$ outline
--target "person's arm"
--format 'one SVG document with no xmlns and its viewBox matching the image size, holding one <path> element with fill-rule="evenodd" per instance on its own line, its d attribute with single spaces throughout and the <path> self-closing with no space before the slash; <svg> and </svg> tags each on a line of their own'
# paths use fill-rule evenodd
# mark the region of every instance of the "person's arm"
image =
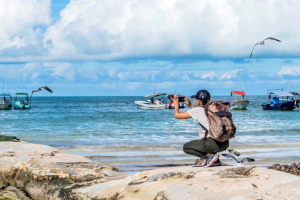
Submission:
<svg viewBox="0 0 300 200">
<path fill-rule="evenodd" d="M 179 108 L 179 103 L 177 94 L 174 94 L 173 98 L 171 98 L 173 102 L 175 108 L 174 111 L 174 117 L 177 119 L 186 119 L 191 118 L 191 115 L 187 112 L 180 113 Z"/>
</svg>

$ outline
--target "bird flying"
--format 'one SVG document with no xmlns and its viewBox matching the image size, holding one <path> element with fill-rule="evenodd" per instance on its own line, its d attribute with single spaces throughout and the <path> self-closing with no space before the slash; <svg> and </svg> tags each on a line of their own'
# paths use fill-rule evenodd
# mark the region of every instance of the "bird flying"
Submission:
<svg viewBox="0 0 300 200">
<path fill-rule="evenodd" d="M 269 37 L 267 38 L 262 41 L 255 44 L 250 55 L 250 59 L 251 58 L 253 51 L 256 45 L 264 45 L 265 44 L 265 40 L 273 40 L 278 42 L 282 42 L 281 41 L 277 39 L 272 37 Z"/>
<path fill-rule="evenodd" d="M 34 92 L 38 92 L 42 91 L 42 88 L 52 93 L 53 93 L 51 89 L 46 86 L 45 86 L 38 88 L 32 91 L 31 98 L 30 96 L 30 101 L 31 103 L 31 99 Z"/>
<path fill-rule="evenodd" d="M 52 93 L 53 93 L 51 89 L 46 86 L 45 86 L 38 88 L 32 91 L 32 93 L 42 91 L 42 88 Z"/>
</svg>

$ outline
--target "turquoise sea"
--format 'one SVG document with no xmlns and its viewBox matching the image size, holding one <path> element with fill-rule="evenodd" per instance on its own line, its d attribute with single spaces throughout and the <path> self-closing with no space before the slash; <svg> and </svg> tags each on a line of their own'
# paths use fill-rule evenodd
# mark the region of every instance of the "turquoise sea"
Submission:
<svg viewBox="0 0 300 200">
<path fill-rule="evenodd" d="M 133 102 L 137 100 L 144 100 L 144 97 L 36 97 L 32 99 L 32 110 L 13 110 L 0 112 L 1 134 L 17 136 L 23 141 L 54 146 L 66 153 L 81 155 L 93 160 L 113 165 L 129 173 L 170 165 L 179 165 L 187 163 L 193 163 L 196 158 L 192 156 L 184 154 L 182 150 L 182 145 L 190 140 L 199 139 L 197 134 L 199 126 L 193 119 L 181 120 L 175 120 L 173 114 L 174 110 L 150 110 L 138 109 Z M 266 111 L 262 110 L 261 104 L 266 101 L 266 96 L 249 96 L 250 103 L 247 111 L 232 111 L 235 124 L 237 128 L 237 136 L 231 140 L 230 146 L 243 154 L 237 158 L 251 157 L 257 160 L 252 163 L 246 163 L 246 165 L 266 166 L 277 163 L 284 164 L 289 164 L 300 160 L 300 111 Z M 233 164 L 232 160 L 221 157 L 222 162 Z M 227 100 L 227 97 L 213 97 L 212 100 Z"/>
</svg>

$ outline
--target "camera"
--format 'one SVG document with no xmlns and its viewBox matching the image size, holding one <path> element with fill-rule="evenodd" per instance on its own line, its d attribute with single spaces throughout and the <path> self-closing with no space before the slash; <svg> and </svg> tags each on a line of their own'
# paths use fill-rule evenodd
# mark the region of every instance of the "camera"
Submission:
<svg viewBox="0 0 300 200">
<path fill-rule="evenodd" d="M 178 96 L 179 103 L 180 102 L 185 102 L 184 98 L 186 97 L 183 96 Z M 168 95 L 169 100 L 170 99 L 174 98 L 174 97 L 173 93 L 172 95 Z"/>
<path fill-rule="evenodd" d="M 185 102 L 184 98 L 186 97 L 182 96 L 179 96 L 178 99 L 179 97 L 179 102 Z"/>
</svg>

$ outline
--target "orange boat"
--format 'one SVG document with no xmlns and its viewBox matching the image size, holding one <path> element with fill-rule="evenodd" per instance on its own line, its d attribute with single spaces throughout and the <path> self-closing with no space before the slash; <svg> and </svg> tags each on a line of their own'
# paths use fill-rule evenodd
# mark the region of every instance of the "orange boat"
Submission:
<svg viewBox="0 0 300 200">
<path fill-rule="evenodd" d="M 246 109 L 249 104 L 249 100 L 248 100 L 244 91 L 231 91 L 230 96 L 230 109 L 235 110 L 246 110 Z M 238 98 L 241 96 L 243 98 Z"/>
</svg>

